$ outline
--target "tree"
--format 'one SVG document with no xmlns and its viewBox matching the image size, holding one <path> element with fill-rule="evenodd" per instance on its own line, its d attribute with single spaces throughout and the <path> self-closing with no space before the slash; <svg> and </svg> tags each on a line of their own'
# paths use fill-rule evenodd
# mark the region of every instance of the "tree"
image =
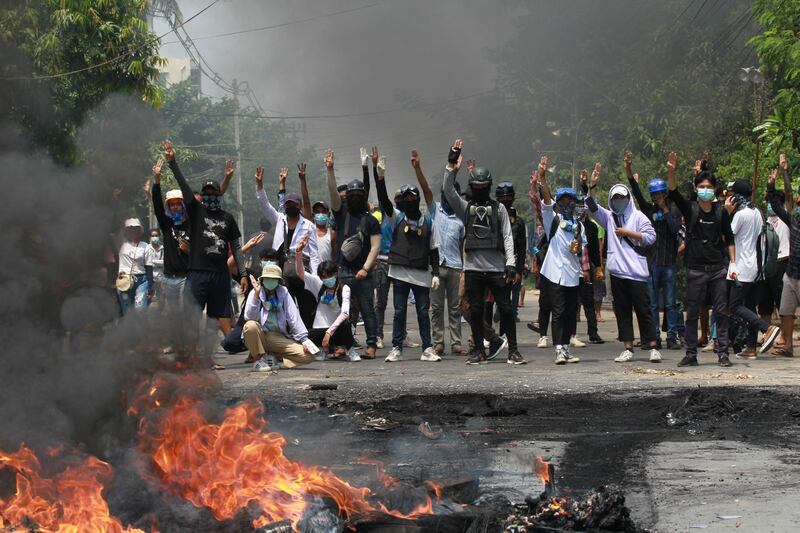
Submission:
<svg viewBox="0 0 800 533">
<path fill-rule="evenodd" d="M 6 98 L 4 113 L 27 128 L 34 145 L 45 147 L 58 162 L 68 165 L 76 163 L 80 157 L 74 141 L 74 136 L 90 111 L 112 93 L 129 93 L 155 106 L 161 102 L 161 91 L 156 83 L 162 59 L 158 56 L 158 39 L 148 28 L 146 21 L 147 0 L 17 0 L 4 3 L 0 11 L 0 57 L 3 61 L 0 95 Z"/>
</svg>

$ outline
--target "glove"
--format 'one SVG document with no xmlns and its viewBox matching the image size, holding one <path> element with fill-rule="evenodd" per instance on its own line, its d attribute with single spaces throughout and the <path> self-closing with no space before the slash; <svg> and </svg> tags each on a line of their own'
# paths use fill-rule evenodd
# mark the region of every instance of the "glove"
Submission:
<svg viewBox="0 0 800 533">
<path fill-rule="evenodd" d="M 386 159 L 384 156 L 380 156 L 378 160 L 377 167 L 377 172 L 380 177 L 384 177 L 386 169 Z"/>
<path fill-rule="evenodd" d="M 436 290 L 438 289 L 440 284 L 440 280 L 438 276 L 433 276 L 431 282 L 431 290 Z"/>
<path fill-rule="evenodd" d="M 511 266 L 506 266 L 504 271 L 506 284 L 513 284 L 516 273 L 516 271 L 515 267 Z"/>
<path fill-rule="evenodd" d="M 360 155 L 363 168 L 364 167 L 368 166 L 370 158 L 365 147 L 361 147 L 360 150 Z"/>
<path fill-rule="evenodd" d="M 448 155 L 448 163 L 455 165 L 458 161 L 459 158 L 461 154 L 461 149 L 459 148 L 452 148 L 452 146 Z"/>
</svg>

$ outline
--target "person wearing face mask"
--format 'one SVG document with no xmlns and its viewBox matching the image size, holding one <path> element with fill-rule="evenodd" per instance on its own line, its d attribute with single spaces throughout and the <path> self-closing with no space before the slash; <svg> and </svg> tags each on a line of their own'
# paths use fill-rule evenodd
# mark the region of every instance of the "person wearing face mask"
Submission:
<svg viewBox="0 0 800 533">
<path fill-rule="evenodd" d="M 164 250 L 161 235 L 159 229 L 151 229 L 148 246 L 149 251 L 153 258 L 153 284 L 150 289 L 149 294 L 149 298 L 157 300 L 161 298 L 162 290 L 162 286 L 164 275 Z"/>
<path fill-rule="evenodd" d="M 186 207 L 189 224 L 189 255 L 187 283 L 195 302 L 209 317 L 217 320 L 224 336 L 231 331 L 233 312 L 231 301 L 230 280 L 227 259 L 229 248 L 235 259 L 242 294 L 246 292 L 249 285 L 244 259 L 241 249 L 241 233 L 234 217 L 222 208 L 222 191 L 219 184 L 212 180 L 206 181 L 201 188 L 201 202 L 195 199 L 192 190 L 177 163 L 174 149 L 170 141 L 164 141 L 164 155 L 174 176 L 180 187 Z"/>
<path fill-rule="evenodd" d="M 263 216 L 275 228 L 272 245 L 281 255 L 279 263 L 283 269 L 283 275 L 290 293 L 297 301 L 304 324 L 309 328 L 314 321 L 315 299 L 314 295 L 305 291 L 304 286 L 295 269 L 294 255 L 296 254 L 297 243 L 309 235 L 309 243 L 304 252 L 304 265 L 315 272 L 320 262 L 318 250 L 316 229 L 314 223 L 301 215 L 303 204 L 300 194 L 293 192 L 287 193 L 285 183 L 289 168 L 281 168 L 279 175 L 279 206 L 284 212 L 275 209 L 270 202 L 263 183 L 264 167 L 258 167 L 255 174 L 256 186 L 256 196 Z"/>
<path fill-rule="evenodd" d="M 693 181 L 697 196 L 696 202 L 687 200 L 677 189 L 676 171 L 678 158 L 676 152 L 670 152 L 668 160 L 668 178 L 669 198 L 679 209 L 686 224 L 686 311 L 685 330 L 686 354 L 677 366 L 697 366 L 697 329 L 700 306 L 705 300 L 708 291 L 712 300 L 717 337 L 715 348 L 719 366 L 730 367 L 727 306 L 728 307 L 726 258 L 735 264 L 735 245 L 728 213 L 719 202 L 715 202 L 716 176 L 706 168 L 701 168 Z"/>
<path fill-rule="evenodd" d="M 244 314 L 245 321 L 242 335 L 245 344 L 250 353 L 250 359 L 255 361 L 253 371 L 277 371 L 280 367 L 289 369 L 312 362 L 319 349 L 308 337 L 308 333 L 301 319 L 296 305 L 285 286 L 281 285 L 282 269 L 277 265 L 269 264 L 263 268 L 259 279 L 251 278 L 253 289 L 247 297 Z"/>
<path fill-rule="evenodd" d="M 540 160 L 538 171 L 531 179 L 531 192 L 540 189 L 542 199 L 541 208 L 544 228 L 548 237 L 548 246 L 540 269 L 542 290 L 548 297 L 552 320 L 552 333 L 555 350 L 555 364 L 577 363 L 581 360 L 571 354 L 570 341 L 575 330 L 578 308 L 580 277 L 588 280 L 590 267 L 585 225 L 575 218 L 575 213 L 577 194 L 572 188 L 558 188 L 553 199 L 546 177 L 548 159 L 544 155 Z"/>
<path fill-rule="evenodd" d="M 607 267 L 610 277 L 614 308 L 620 340 L 624 343 L 624 351 L 613 361 L 623 363 L 633 360 L 633 311 L 635 310 L 640 332 L 641 346 L 650 348 L 649 360 L 653 363 L 661 363 L 661 355 L 657 348 L 657 325 L 654 321 L 650 305 L 648 285 L 649 273 L 646 248 L 655 242 L 656 234 L 647 216 L 635 208 L 628 188 L 621 184 L 613 185 L 609 191 L 609 208 L 605 209 L 597 204 L 594 197 L 601 172 L 601 165 L 597 163 L 591 177 L 587 202 L 591 216 L 606 230 L 608 247 L 607 258 Z"/>
<path fill-rule="evenodd" d="M 316 359 L 322 361 L 327 357 L 334 358 L 344 358 L 348 361 L 355 362 L 361 361 L 361 357 L 354 348 L 354 338 L 348 321 L 351 299 L 351 291 L 349 287 L 341 284 L 338 276 L 339 268 L 333 261 L 323 261 L 319 266 L 317 274 L 302 271 L 301 275 L 304 281 L 306 290 L 317 295 L 318 302 L 313 327 L 309 332 L 309 339 L 323 349 L 317 354 Z M 302 250 L 308 242 L 308 237 L 298 244 L 298 250 Z M 301 261 L 298 254 L 297 262 Z"/>
<path fill-rule="evenodd" d="M 587 279 L 583 277 L 579 280 L 579 304 L 583 307 L 584 315 L 586 319 L 588 340 L 592 344 L 601 344 L 605 343 L 598 332 L 594 301 L 594 283 L 602 282 L 603 278 L 599 276 L 597 268 L 601 266 L 601 252 L 599 238 L 599 226 L 588 218 L 588 209 L 585 194 L 581 194 L 576 197 L 576 206 L 574 212 L 575 219 L 583 225 L 587 241 L 587 248 L 590 265 L 590 275 Z M 577 323 L 569 344 L 574 347 L 583 347 L 587 346 L 577 336 Z M 588 172 L 584 169 L 581 173 L 581 177 L 588 176 Z"/>
<path fill-rule="evenodd" d="M 388 255 L 389 270 L 388 275 L 392 281 L 394 312 L 392 335 L 392 348 L 384 361 L 395 362 L 402 360 L 403 345 L 406 335 L 406 315 L 409 293 L 413 293 L 423 351 L 419 360 L 431 362 L 442 361 L 433 348 L 431 337 L 430 318 L 428 312 L 431 288 L 439 288 L 439 269 L 438 252 L 435 247 L 433 224 L 430 215 L 423 216 L 420 209 L 421 194 L 417 186 L 403 185 L 395 196 L 395 206 L 389 199 L 385 183 L 385 165 L 381 165 L 376 180 L 376 189 L 384 219 L 392 229 L 392 242 Z M 426 198 L 430 207 L 433 196 L 425 180 Z"/>
<path fill-rule="evenodd" d="M 444 174 L 443 192 L 446 200 L 456 215 L 463 220 L 465 228 L 464 253 L 465 285 L 470 308 L 470 324 L 474 345 L 467 360 L 467 365 L 478 365 L 488 361 L 484 345 L 484 309 L 487 291 L 493 295 L 499 309 L 501 326 L 506 333 L 509 347 L 508 364 L 519 365 L 528 363 L 520 354 L 517 344 L 516 328 L 510 294 L 517 273 L 513 237 L 508 213 L 505 206 L 490 198 L 492 178 L 490 171 L 482 167 L 476 167 L 469 174 L 470 201 L 462 199 L 455 188 L 456 177 L 462 162 L 462 140 L 457 138 L 450 150 Z"/>
<path fill-rule="evenodd" d="M 463 272 L 463 263 L 461 250 L 464 236 L 464 224 L 462 219 L 456 215 L 446 198 L 442 190 L 440 202 L 433 201 L 433 193 L 429 192 L 431 201 L 427 201 L 429 188 L 427 179 L 422 170 L 420 156 L 418 150 L 411 150 L 411 163 L 426 199 L 433 222 L 433 234 L 434 246 L 438 250 L 439 276 L 440 284 L 435 288 L 431 287 L 431 322 L 432 340 L 436 354 L 440 356 L 444 354 L 444 318 L 446 306 L 450 344 L 450 352 L 455 355 L 466 355 L 467 351 L 462 344 L 461 311 L 459 294 L 461 277 Z M 456 192 L 460 194 L 460 185 L 455 183 Z"/>
<path fill-rule="evenodd" d="M 667 326 L 667 349 L 676 350 L 681 348 L 678 338 L 677 275 L 678 236 L 681 227 L 681 213 L 667 198 L 668 190 L 666 182 L 659 178 L 652 179 L 648 186 L 650 202 L 645 199 L 639 185 L 639 176 L 632 171 L 632 154 L 629 150 L 624 157 L 624 166 L 631 190 L 642 212 L 649 218 L 656 233 L 655 245 L 648 249 L 648 261 L 651 274 L 648 283 L 653 320 L 657 328 L 657 348 L 661 348 L 659 312 L 661 295 L 663 290 L 664 310 Z"/>
<path fill-rule="evenodd" d="M 374 305 L 375 280 L 372 271 L 380 249 L 381 237 L 380 223 L 369 213 L 364 181 L 352 180 L 347 185 L 346 200 L 343 204 L 338 192 L 334 167 L 335 158 L 332 150 L 327 150 L 324 158 L 327 174 L 327 183 L 337 232 L 338 250 L 336 262 L 340 265 L 340 281 L 350 287 L 352 302 L 357 304 L 363 316 L 367 347 L 362 357 L 374 360 L 377 347 L 377 324 Z"/>
<path fill-rule="evenodd" d="M 121 313 L 124 317 L 131 308 L 140 309 L 148 307 L 150 290 L 153 285 L 153 271 L 154 259 L 150 246 L 142 240 L 143 230 L 139 218 L 130 218 L 124 222 L 124 240 L 119 250 L 119 268 L 116 282 L 118 299 Z"/>
</svg>

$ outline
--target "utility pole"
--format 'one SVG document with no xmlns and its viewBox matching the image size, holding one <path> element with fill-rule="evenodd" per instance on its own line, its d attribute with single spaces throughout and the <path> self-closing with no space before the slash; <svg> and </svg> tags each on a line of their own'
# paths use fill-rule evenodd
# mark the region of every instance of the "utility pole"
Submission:
<svg viewBox="0 0 800 533">
<path fill-rule="evenodd" d="M 237 199 L 239 206 L 238 223 L 241 234 L 244 236 L 246 235 L 244 224 L 244 213 L 242 193 L 241 159 L 240 140 L 240 135 L 239 98 L 239 86 L 238 82 L 235 78 L 232 83 L 234 97 L 236 102 L 236 110 L 234 114 L 234 140 L 237 158 L 235 169 L 236 189 Z"/>
</svg>

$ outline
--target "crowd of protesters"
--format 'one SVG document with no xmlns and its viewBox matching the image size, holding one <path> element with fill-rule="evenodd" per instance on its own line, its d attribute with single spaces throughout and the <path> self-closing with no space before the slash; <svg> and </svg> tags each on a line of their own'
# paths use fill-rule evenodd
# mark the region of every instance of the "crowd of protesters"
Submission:
<svg viewBox="0 0 800 533">
<path fill-rule="evenodd" d="M 666 179 L 650 179 L 646 198 L 628 152 L 623 159 L 627 183 L 610 184 L 606 206 L 595 198 L 603 167 L 580 173 L 580 188 L 549 188 L 547 157 L 530 173 L 530 220 L 525 221 L 515 208 L 516 192 L 512 182 L 495 183 L 490 170 L 466 160 L 468 175 L 463 192 L 457 178 L 462 166 L 462 140 L 454 141 L 444 166 L 441 192 L 434 193 L 422 168 L 420 154 L 413 149 L 410 160 L 418 183 L 403 185 L 390 196 L 386 183 L 387 164 L 376 148 L 361 151 L 362 177 L 341 183 L 337 180 L 334 152 L 324 153 L 328 198 L 310 198 L 303 163 L 298 165 L 299 192 L 286 190 L 287 167 L 279 171 L 279 192 L 274 203 L 264 189 L 264 167 L 255 169 L 255 195 L 262 214 L 260 231 L 243 244 L 236 219 L 224 209 L 222 199 L 233 174 L 233 162 L 227 162 L 224 182 L 206 181 L 194 192 L 180 170 L 172 143 L 164 142 L 164 157 L 179 188 L 161 191 L 162 160 L 153 167 L 154 186 L 147 189 L 157 224 L 146 241 L 141 219 L 125 219 L 118 259 L 117 291 L 121 315 L 146 306 L 155 298 L 168 314 L 193 306 L 206 312 L 206 324 L 223 335 L 222 347 L 232 354 L 246 351 L 255 371 L 273 371 L 335 358 L 352 362 L 376 358 L 378 349 L 389 348 L 385 362 L 400 362 L 412 348 L 422 362 L 440 362 L 447 349 L 470 365 L 480 365 L 505 352 L 509 365 L 527 364 L 518 345 L 519 332 L 536 331 L 539 349 L 553 345 L 555 365 L 580 362 L 572 349 L 587 347 L 576 331 L 582 305 L 590 344 L 603 344 L 597 328 L 608 281 L 621 350 L 614 362 L 632 362 L 638 346 L 653 364 L 662 361 L 661 349 L 686 351 L 678 366 L 697 366 L 698 350 L 714 352 L 719 366 L 731 366 L 730 355 L 749 360 L 771 351 L 778 357 L 792 357 L 794 314 L 800 302 L 800 200 L 795 204 L 785 155 L 768 179 L 765 215 L 756 205 L 751 181 L 740 178 L 723 184 L 710 169 L 707 156 L 695 162 L 690 198 L 678 191 L 677 154 L 669 153 Z M 525 277 L 535 276 L 538 298 L 538 318 L 518 332 L 518 308 L 525 305 Z M 421 345 L 406 338 L 408 304 L 414 305 Z M 383 340 L 390 289 L 393 306 L 389 335 Z M 186 340 L 176 333 L 171 349 L 180 352 Z M 467 339 L 462 336 L 462 317 L 470 327 Z M 679 283 L 679 263 L 684 265 L 685 283 Z M 783 178 L 783 192 L 774 187 L 779 173 Z M 776 309 L 781 318 L 780 327 L 771 323 Z M 370 187 L 374 185 L 377 201 L 370 204 Z"/>
</svg>

